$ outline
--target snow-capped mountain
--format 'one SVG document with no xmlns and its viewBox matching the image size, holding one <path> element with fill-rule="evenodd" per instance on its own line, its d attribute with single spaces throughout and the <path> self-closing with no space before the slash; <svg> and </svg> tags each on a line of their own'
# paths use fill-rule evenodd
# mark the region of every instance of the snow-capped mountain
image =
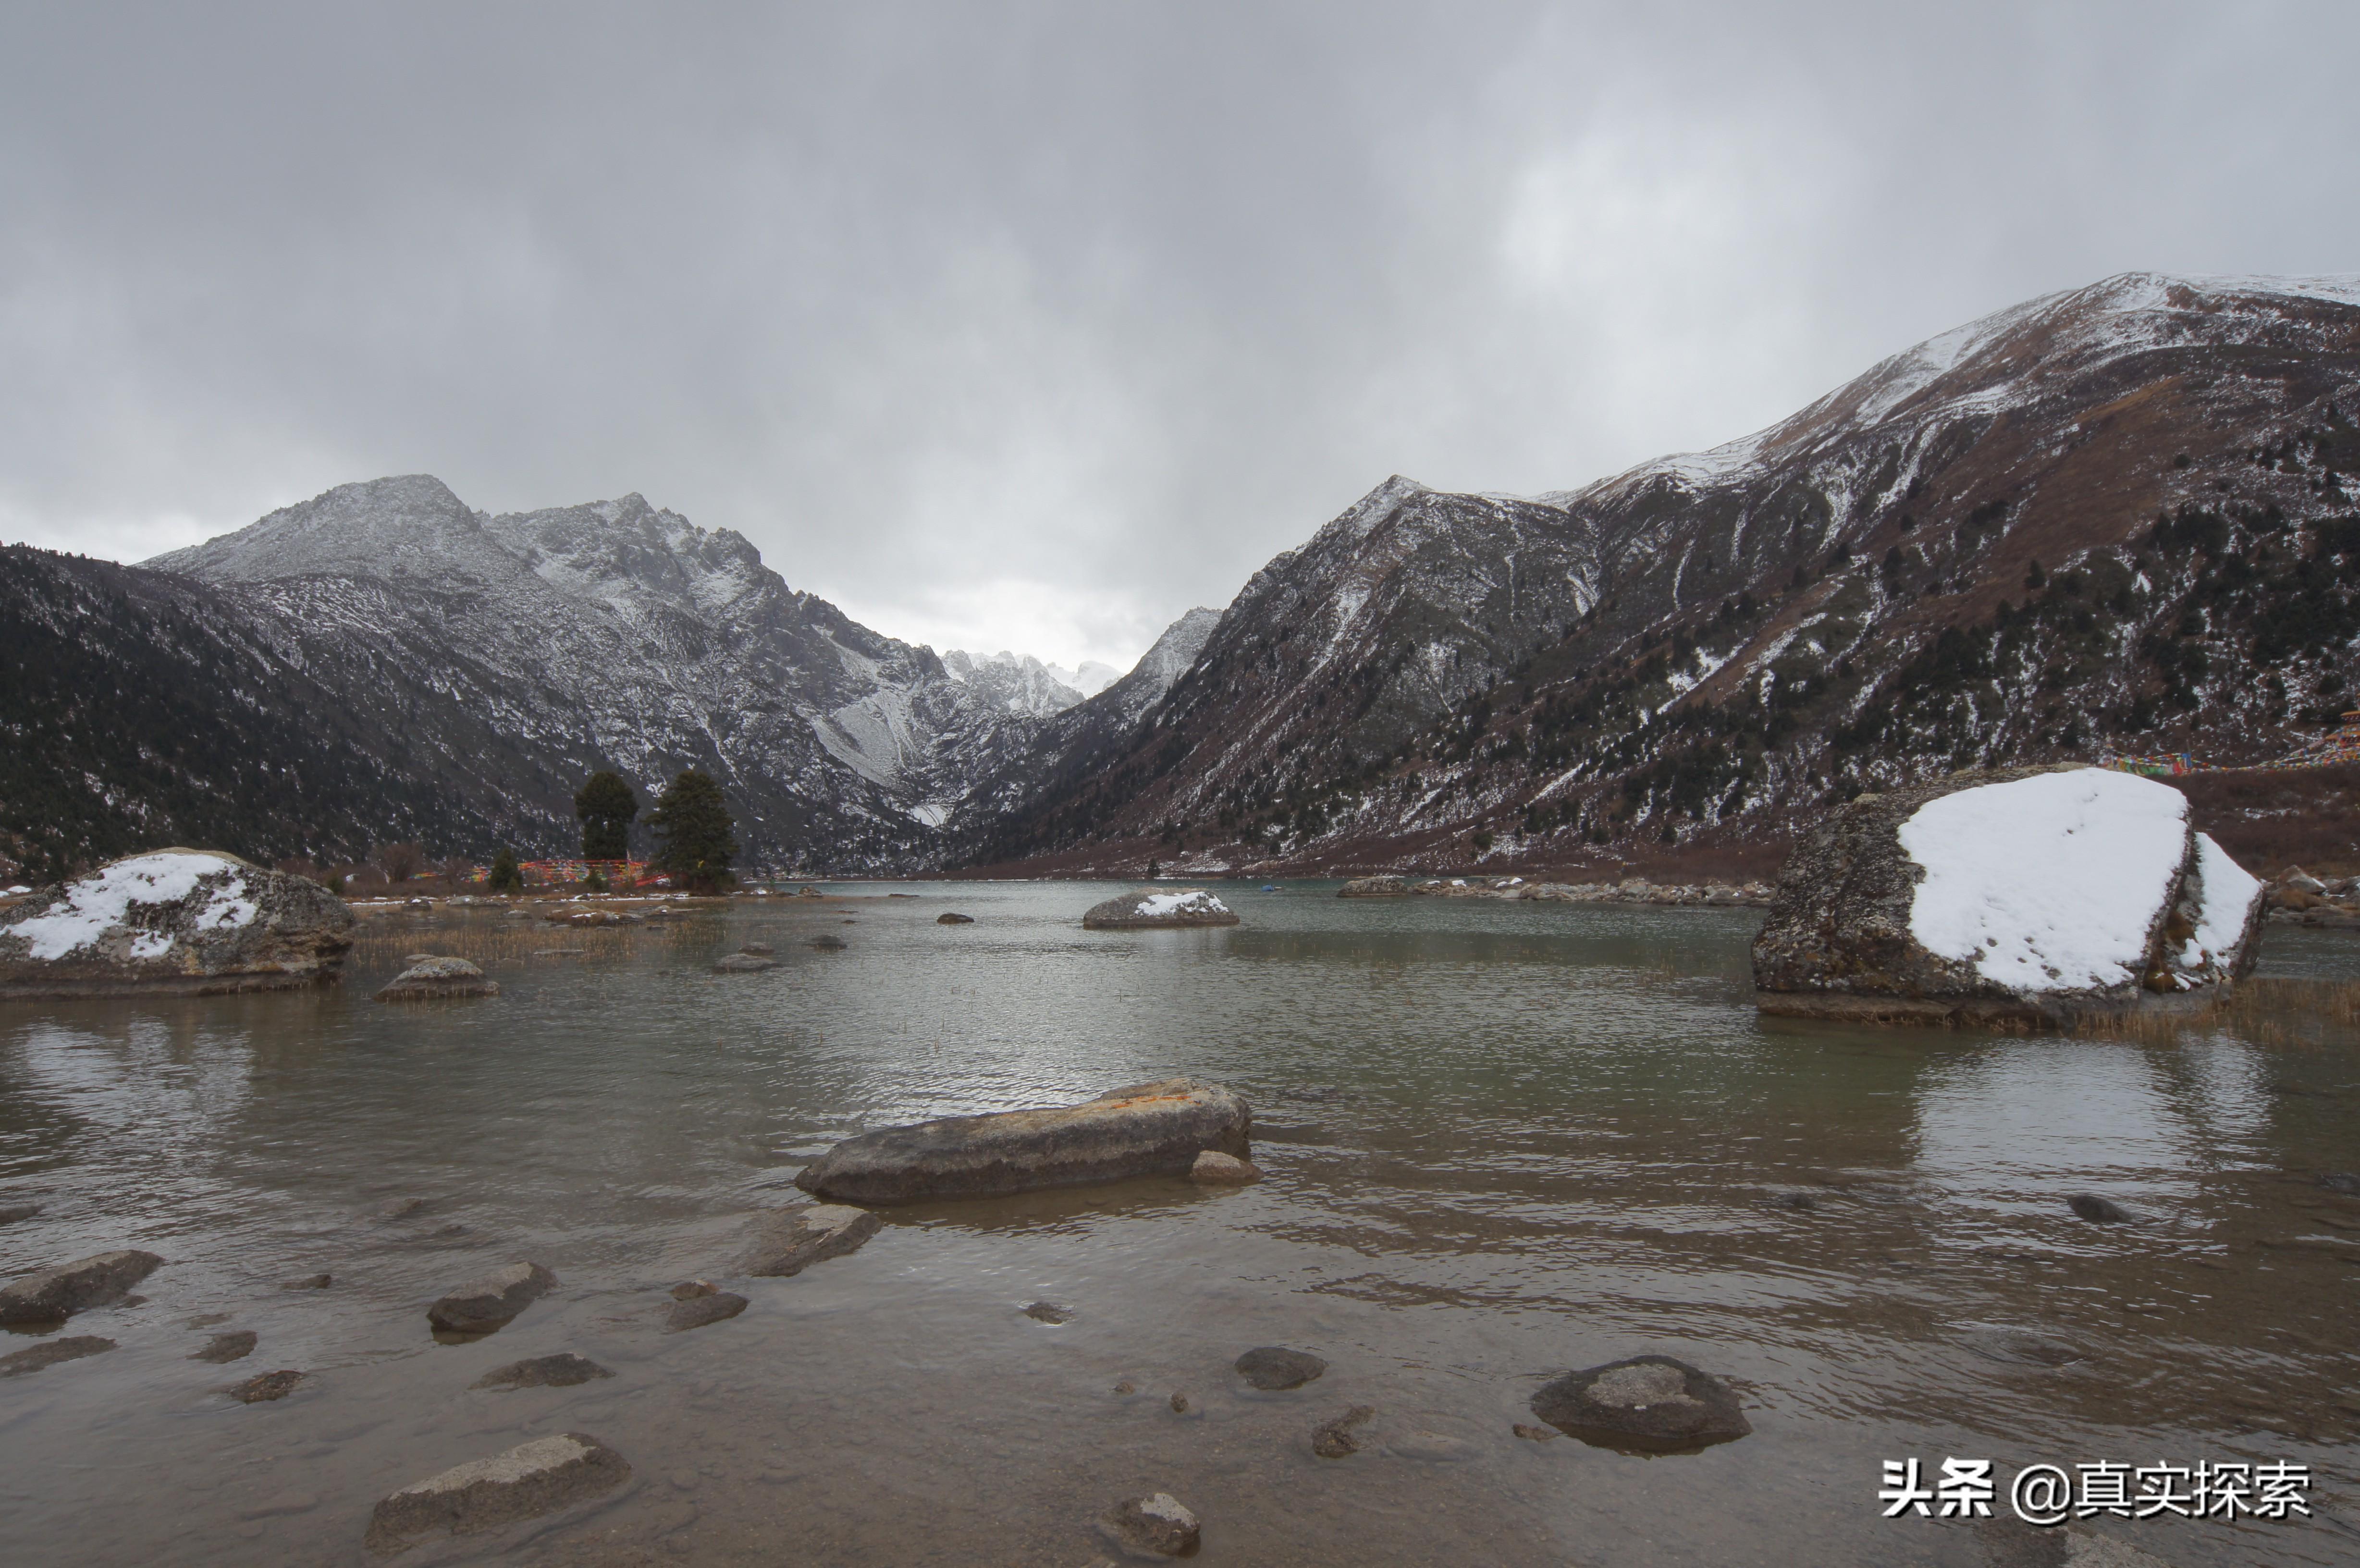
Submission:
<svg viewBox="0 0 2360 1568">
<path fill-rule="evenodd" d="M 1039 792 L 978 791 L 998 810 L 974 853 L 1122 867 L 1178 844 L 1245 862 L 1377 863 L 1407 855 L 1612 854 L 1637 842 L 1775 839 L 1796 810 L 1949 767 L 2128 750 L 2196 749 L 2224 762 L 2283 754 L 2348 698 L 2343 667 L 2360 622 L 2343 551 L 2360 551 L 2360 518 L 2344 476 L 2360 470 L 2360 279 L 2212 279 L 2133 274 L 2006 310 L 1896 355 L 1769 430 L 1705 453 L 1663 458 L 1579 489 L 1530 498 L 1442 494 L 1396 476 L 1257 573 L 1146 722 L 1078 771 L 1033 767 Z"/>
<path fill-rule="evenodd" d="M 989 656 L 975 656 L 956 648 L 941 656 L 945 673 L 1011 712 L 1044 719 L 1082 701 L 1086 694 L 1060 678 L 1057 671 L 1029 656 L 1002 652 Z"/>
</svg>

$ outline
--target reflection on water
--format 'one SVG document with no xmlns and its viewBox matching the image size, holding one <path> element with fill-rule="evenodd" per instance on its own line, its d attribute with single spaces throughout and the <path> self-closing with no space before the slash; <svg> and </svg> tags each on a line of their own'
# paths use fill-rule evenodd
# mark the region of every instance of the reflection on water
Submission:
<svg viewBox="0 0 2360 1568">
<path fill-rule="evenodd" d="M 505 1536 L 420 1548 L 408 1562 L 1087 1563 L 1103 1552 L 1089 1521 L 1122 1496 L 1169 1489 L 1204 1516 L 1206 1563 L 1983 1563 L 1983 1541 L 1955 1522 L 1878 1518 L 1878 1460 L 2289 1460 L 2315 1466 L 2317 1519 L 2284 1525 L 2146 1521 L 2121 1529 L 2176 1564 L 2360 1562 L 2353 1293 L 2360 1284 L 2360 1202 L 2318 1188 L 2317 1172 L 2359 1165 L 2360 1052 L 2349 1039 L 2300 1051 L 2216 1035 L 2169 1047 L 1764 1022 L 1748 1004 L 1747 913 L 1225 893 L 1248 923 L 1208 932 L 1084 933 L 1092 886 L 967 884 L 557 936 L 524 921 L 391 916 L 368 930 L 342 991 L 151 1005 L 21 1004 L 0 1013 L 0 1203 L 44 1206 L 0 1234 L 9 1274 L 118 1245 L 163 1253 L 144 1304 L 77 1318 L 118 1350 L 0 1384 L 0 1554 L 39 1563 L 356 1563 L 370 1503 L 399 1485 L 543 1432 L 590 1431 L 632 1460 L 635 1482 L 608 1506 Z M 729 1279 L 748 1211 L 791 1200 L 794 1169 L 847 1133 L 917 1117 L 1068 1100 L 1177 1072 L 1222 1080 L 1253 1101 L 1262 1185 L 1215 1192 L 1171 1181 L 901 1211 L 866 1249 L 785 1281 Z M 1741 1388 L 1755 1435 L 1702 1454 L 1650 1460 L 1513 1435 L 1533 1388 L 1557 1372 L 1653 1349 L 1696 1361 Z M 449 1285 L 521 1257 L 555 1268 L 561 1288 L 488 1341 L 435 1345 L 422 1308 Z M 369 992 L 421 949 L 475 957 L 504 986 L 486 1003 L 383 1007 Z M 617 1373 L 569 1389 L 473 1390 L 489 1367 L 566 1349 Z M 753 1298 L 740 1317 L 683 1335 L 661 1332 L 666 1286 L 697 1274 Z M 1226 1368 L 1260 1343 L 1312 1349 L 1332 1370 L 1303 1390 L 1255 1393 Z M 2356 951 L 2333 935 L 2272 931 L 2280 972 L 2349 977 Z M 1362 1454 L 1315 1459 L 1310 1431 L 1355 1403 L 1376 1407 Z M 280 1404 L 234 1405 L 223 1386 L 283 1366 L 314 1377 Z M 188 1362 L 213 1314 L 261 1340 L 235 1367 Z M 716 977 L 712 959 L 755 937 L 778 946 L 779 971 Z M 2120 1202 L 2138 1224 L 2092 1225 L 2062 1201 L 2085 1191 Z M 1062 1326 L 1023 1315 L 1043 1299 L 1072 1310 Z"/>
</svg>

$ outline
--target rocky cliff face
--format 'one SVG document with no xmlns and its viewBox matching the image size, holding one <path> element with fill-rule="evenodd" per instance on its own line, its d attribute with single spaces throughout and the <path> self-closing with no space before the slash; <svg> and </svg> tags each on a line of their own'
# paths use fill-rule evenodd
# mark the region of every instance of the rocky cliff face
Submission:
<svg viewBox="0 0 2360 1568">
<path fill-rule="evenodd" d="M 1415 860 L 1617 858 L 1644 845 L 1783 843 L 1797 819 L 1854 794 L 1959 768 L 2085 758 L 2105 750 L 2196 750 L 2219 762 L 2251 762 L 2289 751 L 2348 702 L 2343 662 L 2360 623 L 2347 561 L 2360 561 L 2360 517 L 2345 477 L 2360 468 L 2360 281 L 2222 280 L 2129 275 L 2002 312 L 1901 354 L 1772 429 L 1707 453 L 1660 460 L 1584 489 L 1528 499 L 1439 494 L 1396 477 L 1254 577 L 1164 700 L 1131 734 L 1096 746 L 1090 768 L 1040 770 L 1037 791 L 999 795 L 979 858 L 1053 855 L 1112 867 L 1147 857 L 1297 866 Z"/>
</svg>

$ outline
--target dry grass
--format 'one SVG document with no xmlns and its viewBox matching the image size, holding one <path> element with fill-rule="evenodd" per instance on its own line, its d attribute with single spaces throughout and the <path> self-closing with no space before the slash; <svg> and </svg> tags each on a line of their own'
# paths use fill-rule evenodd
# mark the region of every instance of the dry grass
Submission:
<svg viewBox="0 0 2360 1568">
<path fill-rule="evenodd" d="M 2185 1011 L 2148 1010 L 2081 1018 L 2072 1032 L 2082 1038 L 2131 1040 L 2154 1045 L 2174 1044 L 2192 1034 L 2226 1033 L 2265 1048 L 2316 1048 L 2340 1033 L 2346 1037 L 2360 1029 L 2360 982 L 2279 978 L 2248 979 L 2212 1004 Z"/>
</svg>

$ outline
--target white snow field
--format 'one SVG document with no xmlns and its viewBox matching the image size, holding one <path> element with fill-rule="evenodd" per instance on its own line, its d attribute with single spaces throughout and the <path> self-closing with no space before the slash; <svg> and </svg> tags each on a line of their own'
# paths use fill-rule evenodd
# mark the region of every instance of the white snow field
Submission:
<svg viewBox="0 0 2360 1568">
<path fill-rule="evenodd" d="M 31 957 L 46 960 L 60 958 L 97 942 L 109 930 L 126 924 L 132 906 L 176 904 L 196 890 L 202 877 L 221 872 L 243 872 L 243 864 L 228 856 L 202 852 L 166 851 L 120 860 L 67 887 L 65 902 L 46 914 L 16 923 L 7 931 L 28 941 Z M 251 923 L 259 911 L 240 876 L 234 876 L 216 889 L 194 924 L 204 930 L 238 928 Z M 132 958 L 157 957 L 170 950 L 171 938 L 156 933 L 144 933 L 133 939 Z"/>
<path fill-rule="evenodd" d="M 2187 800 L 2179 790 L 2136 775 L 2088 768 L 1967 789 L 1928 802 L 1898 830 L 1902 848 L 1927 872 L 1912 900 L 1910 931 L 1925 949 L 1956 962 L 1972 961 L 1979 975 L 2020 995 L 2111 988 L 2137 980 L 2158 911 L 2171 894 L 2188 852 Z"/>
<path fill-rule="evenodd" d="M 1229 913 L 1228 907 L 1217 897 L 1199 888 L 1181 892 L 1151 894 L 1137 900 L 1136 914 L 1142 917 L 1160 918 L 1176 915 L 1210 915 Z"/>
</svg>

